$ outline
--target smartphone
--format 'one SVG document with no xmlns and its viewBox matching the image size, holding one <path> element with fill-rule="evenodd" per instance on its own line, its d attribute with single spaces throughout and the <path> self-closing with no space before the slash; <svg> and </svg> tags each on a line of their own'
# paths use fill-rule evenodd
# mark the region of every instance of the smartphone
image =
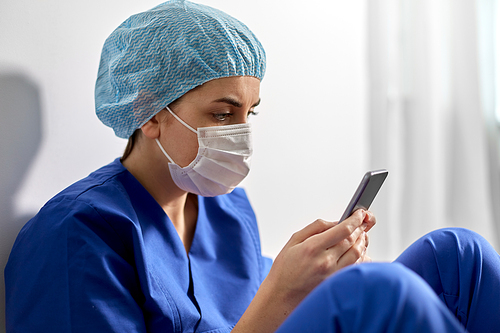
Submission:
<svg viewBox="0 0 500 333">
<path fill-rule="evenodd" d="M 344 213 L 339 221 L 339 223 L 349 217 L 352 213 L 361 208 L 367 210 L 370 206 L 385 180 L 388 175 L 388 171 L 384 169 L 380 170 L 370 171 L 365 174 L 358 187 L 356 191 L 348 205 Z"/>
</svg>

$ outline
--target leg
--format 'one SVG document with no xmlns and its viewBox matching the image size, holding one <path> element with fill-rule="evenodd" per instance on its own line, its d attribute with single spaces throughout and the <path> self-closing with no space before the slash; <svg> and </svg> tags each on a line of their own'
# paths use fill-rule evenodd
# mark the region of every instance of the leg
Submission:
<svg viewBox="0 0 500 333">
<path fill-rule="evenodd" d="M 287 319 L 277 332 L 372 332 L 399 332 L 403 333 L 416 332 L 464 332 L 464 329 L 449 310 L 444 305 L 428 285 L 416 274 L 402 265 L 386 263 L 374 263 L 351 266 L 335 274 L 315 289 L 297 308 Z"/>
<path fill-rule="evenodd" d="M 498 331 L 500 324 L 500 257 L 486 240 L 478 234 L 466 229 L 454 228 L 448 228 L 432 232 L 418 240 L 402 253 L 396 261 L 410 268 L 426 280 L 451 311 L 470 332 L 491 332 Z"/>
</svg>

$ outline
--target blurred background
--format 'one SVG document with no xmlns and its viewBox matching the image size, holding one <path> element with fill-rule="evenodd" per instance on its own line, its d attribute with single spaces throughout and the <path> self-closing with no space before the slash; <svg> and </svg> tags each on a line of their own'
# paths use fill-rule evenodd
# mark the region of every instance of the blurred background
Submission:
<svg viewBox="0 0 500 333">
<path fill-rule="evenodd" d="M 338 220 L 364 173 L 369 169 L 387 168 L 390 174 L 371 209 L 378 216 L 378 224 L 370 233 L 370 254 L 375 261 L 391 261 L 415 239 L 434 229 L 446 226 L 463 226 L 479 232 L 498 249 L 500 232 L 500 182 L 498 88 L 499 16 L 497 0 L 353 0 L 269 1 L 202 0 L 197 1 L 221 9 L 243 21 L 257 34 L 267 51 L 268 69 L 262 84 L 260 114 L 254 118 L 255 153 L 251 173 L 244 183 L 258 218 L 264 255 L 275 257 L 291 235 L 316 219 Z M 111 31 L 132 14 L 156 6 L 159 1 L 105 0 L 74 1 L 70 0 L 1 0 L 0 5 L 0 268 L 4 268 L 17 233 L 48 199 L 67 186 L 121 155 L 127 141 L 115 137 L 112 130 L 101 124 L 94 112 L 93 92 L 102 44 Z M 4 329 L 4 290 L 2 273 L 0 281 L 0 332 Z"/>
</svg>

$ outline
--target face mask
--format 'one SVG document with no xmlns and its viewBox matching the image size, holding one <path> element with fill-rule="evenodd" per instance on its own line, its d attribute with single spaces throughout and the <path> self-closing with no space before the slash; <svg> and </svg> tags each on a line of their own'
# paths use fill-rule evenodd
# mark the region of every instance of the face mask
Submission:
<svg viewBox="0 0 500 333">
<path fill-rule="evenodd" d="M 211 197 L 223 194 L 229 193 L 245 178 L 249 171 L 252 151 L 251 129 L 250 124 L 240 124 L 206 127 L 195 130 L 176 115 L 167 107 L 168 111 L 180 122 L 186 127 L 197 134 L 199 147 L 196 158 L 187 166 L 183 168 L 177 165 L 165 151 L 158 139 L 156 141 L 163 153 L 169 161 L 169 169 L 173 180 L 179 188 L 188 192 L 207 197 Z"/>
</svg>

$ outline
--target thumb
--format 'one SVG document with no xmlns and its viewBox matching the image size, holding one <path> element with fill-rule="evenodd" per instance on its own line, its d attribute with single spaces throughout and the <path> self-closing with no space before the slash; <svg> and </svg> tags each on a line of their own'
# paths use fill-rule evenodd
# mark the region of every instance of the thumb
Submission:
<svg viewBox="0 0 500 333">
<path fill-rule="evenodd" d="M 329 222 L 321 219 L 317 219 L 317 220 L 298 231 L 291 236 L 290 242 L 295 244 L 300 243 L 304 241 L 312 236 L 323 232 L 335 226 L 339 222 Z"/>
</svg>

